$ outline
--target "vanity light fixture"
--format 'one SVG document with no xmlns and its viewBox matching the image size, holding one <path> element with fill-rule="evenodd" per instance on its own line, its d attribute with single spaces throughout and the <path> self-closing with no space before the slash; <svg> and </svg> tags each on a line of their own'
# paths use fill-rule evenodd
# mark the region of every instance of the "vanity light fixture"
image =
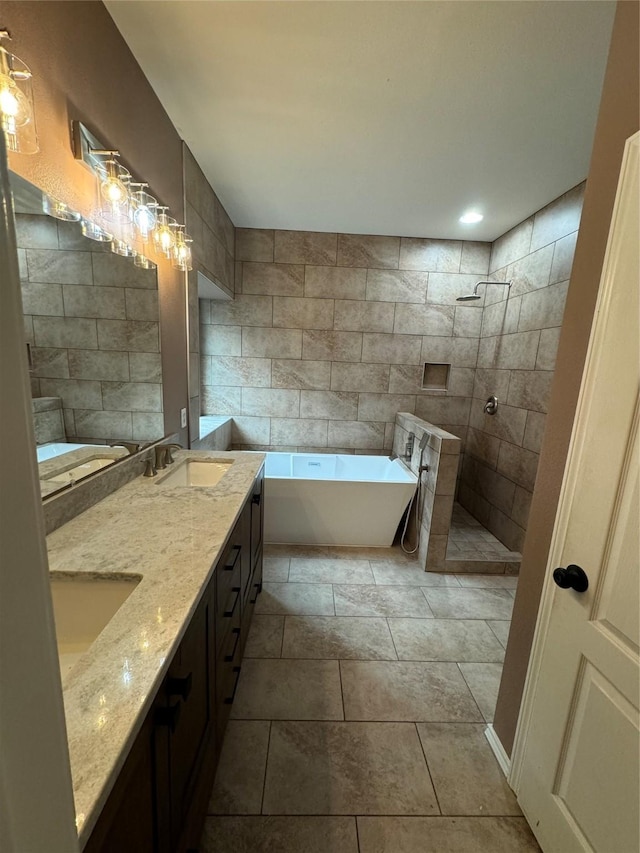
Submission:
<svg viewBox="0 0 640 853">
<path fill-rule="evenodd" d="M 76 222 L 81 219 L 81 215 L 73 210 L 65 203 L 50 197 L 45 194 L 42 201 L 43 212 L 59 220 L 66 221 Z"/>
<path fill-rule="evenodd" d="M 135 250 L 125 241 L 115 238 L 111 241 L 111 251 L 115 254 L 125 257 L 134 257 L 135 259 L 136 254 Z"/>
<path fill-rule="evenodd" d="M 463 224 L 476 224 L 483 220 L 484 216 L 480 213 L 476 211 L 471 210 L 466 212 L 459 218 L 459 222 Z"/>
<path fill-rule="evenodd" d="M 131 218 L 138 234 L 143 243 L 147 243 L 153 230 L 156 226 L 157 218 L 156 210 L 158 206 L 157 200 L 143 189 L 149 184 L 131 184 L 132 191 L 130 196 L 131 212 Z"/>
<path fill-rule="evenodd" d="M 176 243 L 173 251 L 172 262 L 172 266 L 176 269 L 183 271 L 188 271 L 193 269 L 192 264 L 192 252 L 189 244 L 193 242 L 192 238 L 181 229 L 185 226 L 180 226 L 176 233 Z"/>
<path fill-rule="evenodd" d="M 113 235 L 90 221 L 82 219 L 81 224 L 81 229 L 83 236 L 98 242 L 111 242 L 113 239 Z"/>
<path fill-rule="evenodd" d="M 131 176 L 127 169 L 118 163 L 114 158 L 104 161 L 97 169 L 102 214 L 107 220 L 114 221 L 127 218 L 129 199 L 129 185 Z"/>
<path fill-rule="evenodd" d="M 165 206 L 158 206 L 157 223 L 153 233 L 153 239 L 156 250 L 167 258 L 171 258 L 176 242 L 176 232 L 177 222 L 165 212 L 169 209 Z"/>
<path fill-rule="evenodd" d="M 7 29 L 1 29 L 0 34 L 0 123 L 5 136 L 7 149 L 14 152 L 29 154 L 39 151 L 35 125 L 32 85 L 32 74 L 28 66 L 4 47 L 2 39 L 12 39 Z"/>
<path fill-rule="evenodd" d="M 153 270 L 157 269 L 157 264 L 156 264 L 148 258 L 140 253 L 135 253 L 134 264 L 137 267 L 142 269 Z"/>
</svg>

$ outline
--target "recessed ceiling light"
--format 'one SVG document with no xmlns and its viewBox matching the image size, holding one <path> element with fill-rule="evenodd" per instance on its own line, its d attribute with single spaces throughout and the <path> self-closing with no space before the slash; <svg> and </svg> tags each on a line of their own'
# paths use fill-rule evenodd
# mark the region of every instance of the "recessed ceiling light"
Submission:
<svg viewBox="0 0 640 853">
<path fill-rule="evenodd" d="M 468 211 L 460 217 L 459 221 L 464 224 L 475 224 L 483 220 L 483 215 L 477 212 L 473 211 Z"/>
</svg>

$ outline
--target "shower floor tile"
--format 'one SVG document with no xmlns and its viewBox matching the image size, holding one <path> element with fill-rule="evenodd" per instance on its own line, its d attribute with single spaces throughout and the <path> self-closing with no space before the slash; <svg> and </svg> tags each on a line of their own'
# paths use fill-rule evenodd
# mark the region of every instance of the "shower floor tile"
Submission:
<svg viewBox="0 0 640 853">
<path fill-rule="evenodd" d="M 534 853 L 539 849 L 484 737 L 485 723 L 493 718 L 518 577 L 510 575 L 509 553 L 472 518 L 468 527 L 454 527 L 451 540 L 458 554 L 473 552 L 476 559 L 457 560 L 458 574 L 425 573 L 397 548 L 367 549 L 268 545 L 265 581 L 247 643 L 241 678 L 225 738 L 200 850 L 204 853 L 413 853 L 434 849 L 442 853 Z"/>
<path fill-rule="evenodd" d="M 478 562 L 510 563 L 517 564 L 521 561 L 521 554 L 510 550 L 492 534 L 476 519 L 458 503 L 454 503 L 446 555 L 447 560 L 467 563 Z M 474 571 L 483 572 L 488 570 L 479 566 L 477 569 L 473 567 L 464 567 L 468 571 Z"/>
</svg>

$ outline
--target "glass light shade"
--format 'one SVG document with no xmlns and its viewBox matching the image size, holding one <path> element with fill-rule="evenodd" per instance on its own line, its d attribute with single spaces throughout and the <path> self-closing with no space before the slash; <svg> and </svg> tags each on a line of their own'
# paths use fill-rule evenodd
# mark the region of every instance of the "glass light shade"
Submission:
<svg viewBox="0 0 640 853">
<path fill-rule="evenodd" d="M 17 57 L 10 53 L 0 43 L 0 123 L 5 136 L 7 150 L 19 153 L 37 153 L 38 147 L 34 116 L 34 111 L 30 69 Z"/>
<path fill-rule="evenodd" d="M 63 221 L 71 221 L 76 222 L 81 219 L 81 215 L 69 208 L 67 204 L 44 194 L 42 204 L 44 213 Z"/>
<path fill-rule="evenodd" d="M 83 235 L 88 238 L 100 242 L 111 242 L 113 239 L 113 235 L 91 222 L 86 220 L 82 220 L 81 225 L 81 230 Z"/>
<path fill-rule="evenodd" d="M 111 245 L 111 251 L 115 254 L 125 257 L 136 257 L 136 252 L 129 244 L 122 240 L 117 239 L 113 239 Z"/>
<path fill-rule="evenodd" d="M 152 261 L 145 256 L 141 254 L 137 253 L 134 259 L 134 266 L 144 269 L 153 270 L 157 269 L 157 265 Z"/>
<path fill-rule="evenodd" d="M 160 207 L 157 216 L 157 221 L 156 226 L 153 232 L 153 240 L 156 251 L 168 258 L 172 257 L 173 251 L 176 244 L 176 232 L 177 222 L 166 214 L 167 207 Z"/>
<path fill-rule="evenodd" d="M 135 228 L 143 243 L 147 242 L 157 223 L 157 215 L 156 210 L 158 206 L 157 200 L 143 190 L 139 190 L 131 194 L 131 204 L 132 218 Z"/>
<path fill-rule="evenodd" d="M 103 162 L 96 170 L 98 175 L 100 204 L 101 213 L 108 221 L 120 221 L 127 218 L 130 198 L 128 185 L 132 175 L 114 159 Z"/>
<path fill-rule="evenodd" d="M 189 244 L 193 242 L 192 238 L 181 230 L 176 232 L 176 244 L 173 251 L 172 260 L 172 266 L 176 269 L 184 271 L 188 271 L 192 269 L 192 252 Z"/>
</svg>

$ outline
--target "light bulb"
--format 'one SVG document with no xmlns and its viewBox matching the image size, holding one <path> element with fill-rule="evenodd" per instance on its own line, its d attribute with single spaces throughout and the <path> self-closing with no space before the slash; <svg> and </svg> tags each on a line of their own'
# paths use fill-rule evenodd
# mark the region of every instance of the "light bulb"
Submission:
<svg viewBox="0 0 640 853">
<path fill-rule="evenodd" d="M 156 218 L 151 209 L 144 205 L 136 208 L 134 215 L 134 222 L 141 234 L 146 235 L 152 230 L 155 224 Z"/>
<path fill-rule="evenodd" d="M 28 67 L 17 57 L 9 53 L 4 46 L 0 43 L 0 126 L 5 135 L 8 150 L 23 153 L 35 153 L 38 149 L 37 139 L 35 131 L 33 100 L 31 85 L 31 73 Z M 9 37 L 7 31 L 0 29 L 0 41 Z"/>
<path fill-rule="evenodd" d="M 176 241 L 175 228 L 177 224 L 173 219 L 166 214 L 167 207 L 161 207 L 157 219 L 156 227 L 153 232 L 153 240 L 157 251 L 163 254 L 168 258 L 171 258 Z"/>
<path fill-rule="evenodd" d="M 131 176 L 129 172 L 115 160 L 107 160 L 97 168 L 99 183 L 99 193 L 102 200 L 101 206 L 102 216 L 111 221 L 120 221 L 127 213 L 127 206 L 130 198 L 128 184 Z"/>
</svg>

